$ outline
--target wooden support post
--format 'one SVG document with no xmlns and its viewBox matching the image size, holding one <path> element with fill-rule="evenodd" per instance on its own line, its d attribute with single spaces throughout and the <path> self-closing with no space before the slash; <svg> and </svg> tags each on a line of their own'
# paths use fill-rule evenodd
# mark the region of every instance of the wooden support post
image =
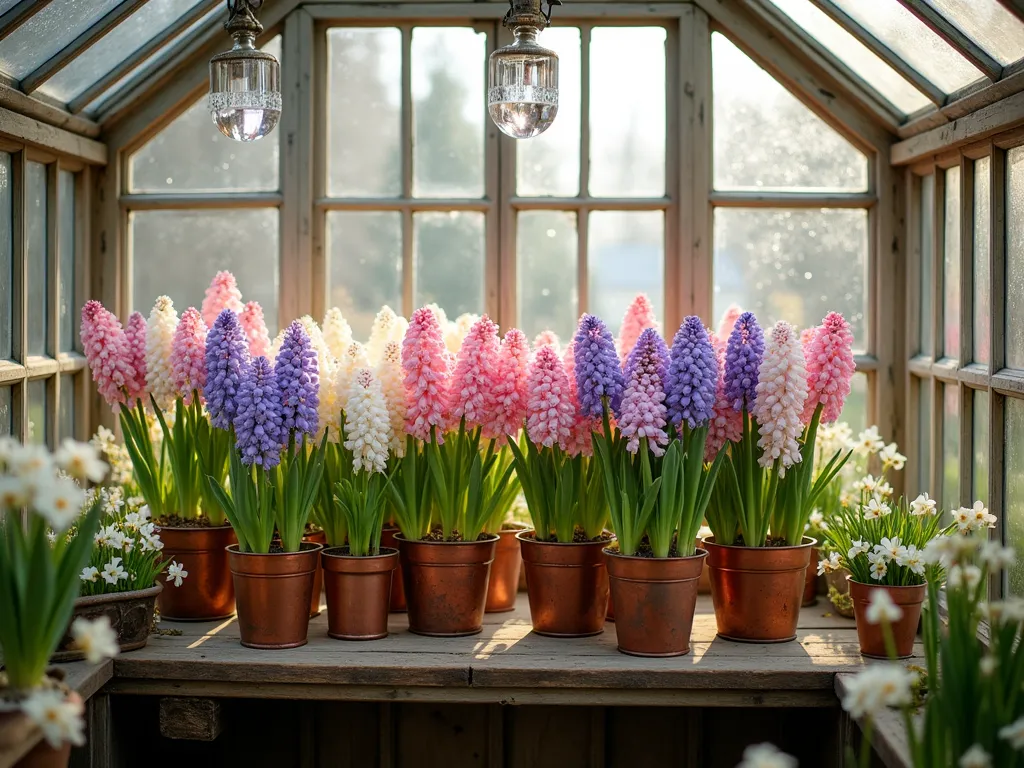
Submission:
<svg viewBox="0 0 1024 768">
<path fill-rule="evenodd" d="M 215 699 L 164 697 L 159 701 L 159 724 L 160 734 L 166 738 L 208 742 L 214 741 L 224 729 L 223 715 L 220 701 Z"/>
</svg>

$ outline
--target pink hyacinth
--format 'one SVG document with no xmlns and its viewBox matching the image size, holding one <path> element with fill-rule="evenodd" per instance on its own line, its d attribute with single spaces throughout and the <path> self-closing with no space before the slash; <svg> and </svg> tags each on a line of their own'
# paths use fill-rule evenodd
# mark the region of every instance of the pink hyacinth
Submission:
<svg viewBox="0 0 1024 768">
<path fill-rule="evenodd" d="M 492 384 L 494 401 L 490 419 L 484 425 L 483 433 L 485 438 L 498 440 L 503 445 L 510 434 L 515 439 L 524 424 L 526 417 L 527 391 L 527 375 L 530 349 L 527 338 L 521 330 L 513 328 L 506 333 L 500 345 Z"/>
<path fill-rule="evenodd" d="M 738 319 L 743 313 L 742 307 L 732 303 L 726 310 L 720 320 L 717 338 L 722 340 L 723 347 L 725 345 Z"/>
<path fill-rule="evenodd" d="M 586 456 L 592 455 L 592 432 L 600 425 L 598 420 L 583 417 L 580 409 L 575 371 L 574 341 L 570 341 L 563 356 L 563 363 L 569 383 L 570 391 L 570 397 L 573 407 L 574 419 L 566 449 L 569 454 L 575 456 L 581 453 Z"/>
<path fill-rule="evenodd" d="M 128 382 L 135 379 L 136 373 L 131 365 L 127 338 L 118 319 L 98 301 L 90 300 L 82 307 L 80 337 L 86 359 L 99 392 L 106 402 L 117 412 L 120 405 L 125 402 L 125 392 Z"/>
<path fill-rule="evenodd" d="M 144 316 L 138 312 L 133 312 L 129 317 L 125 332 L 128 361 L 134 371 L 134 376 L 126 382 L 127 397 L 130 404 L 139 399 L 147 400 L 146 373 L 146 344 L 147 324 Z"/>
<path fill-rule="evenodd" d="M 780 461 L 779 474 L 783 477 L 788 468 L 802 460 L 799 439 L 804 429 L 800 417 L 807 394 L 807 386 L 804 356 L 795 328 L 781 320 L 774 327 L 768 340 L 759 370 L 753 414 L 759 426 L 759 446 L 763 451 L 758 463 L 765 468 L 772 467 L 776 461 Z"/>
<path fill-rule="evenodd" d="M 437 442 L 442 442 L 442 433 L 447 425 L 446 404 L 450 374 L 446 348 L 437 315 L 428 308 L 421 308 L 414 312 L 402 343 L 402 365 L 407 404 L 405 426 L 406 432 L 421 440 L 429 441 L 432 427 L 436 429 Z"/>
<path fill-rule="evenodd" d="M 206 381 L 205 348 L 207 328 L 198 310 L 191 306 L 181 316 L 172 341 L 171 361 L 172 377 L 175 388 L 186 404 L 191 404 L 193 391 L 202 391 Z"/>
<path fill-rule="evenodd" d="M 534 352 L 544 346 L 550 346 L 557 352 L 561 353 L 561 343 L 557 334 L 551 330 L 545 330 L 537 334 L 533 342 Z"/>
<path fill-rule="evenodd" d="M 641 334 L 647 328 L 658 328 L 658 324 L 652 304 L 646 294 L 641 293 L 636 296 L 625 312 L 620 329 L 618 343 L 618 354 L 623 366 Z"/>
<path fill-rule="evenodd" d="M 495 396 L 492 379 L 496 371 L 499 348 L 498 326 L 485 315 L 471 326 L 460 347 L 454 372 L 449 387 L 448 409 L 453 427 L 458 425 L 464 417 L 467 429 L 475 428 L 490 420 L 495 408 Z"/>
<path fill-rule="evenodd" d="M 557 446 L 566 449 L 575 417 L 569 382 L 557 353 L 550 347 L 542 347 L 535 355 L 530 365 L 527 380 L 527 435 L 535 445 L 549 447 Z"/>
<path fill-rule="evenodd" d="M 206 291 L 202 306 L 202 317 L 207 327 L 211 329 L 219 313 L 227 308 L 239 314 L 243 308 L 241 300 L 242 294 L 238 288 L 235 276 L 229 271 L 224 270 L 216 273 Z"/>
<path fill-rule="evenodd" d="M 725 393 L 724 365 L 726 346 L 721 337 L 709 332 L 714 349 L 715 348 L 718 367 L 718 373 L 714 414 L 710 422 L 705 448 L 705 461 L 712 461 L 727 442 L 738 442 L 742 436 L 742 413 L 733 409 Z"/>
<path fill-rule="evenodd" d="M 807 346 L 818 330 L 818 326 L 812 326 L 802 330 L 800 334 L 800 343 L 802 347 L 806 349 Z"/>
<path fill-rule="evenodd" d="M 638 452 L 642 440 L 646 439 L 649 448 L 655 456 L 662 456 L 668 443 L 667 426 L 667 411 L 665 387 L 667 375 L 668 350 L 655 329 L 645 329 L 635 347 L 627 366 L 627 374 L 618 421 L 622 436 L 628 439 L 626 450 L 632 453 Z"/>
<path fill-rule="evenodd" d="M 848 323 L 840 313 L 830 311 L 804 347 L 804 355 L 806 359 L 808 392 L 801 418 L 804 424 L 810 423 L 817 406 L 822 405 L 821 423 L 835 422 L 840 416 L 846 399 L 850 392 L 855 366 L 853 351 L 853 336 Z"/>
<path fill-rule="evenodd" d="M 268 356 L 271 344 L 267 327 L 265 321 L 263 309 L 258 301 L 248 301 L 239 315 L 239 320 L 248 340 L 251 357 Z"/>
</svg>

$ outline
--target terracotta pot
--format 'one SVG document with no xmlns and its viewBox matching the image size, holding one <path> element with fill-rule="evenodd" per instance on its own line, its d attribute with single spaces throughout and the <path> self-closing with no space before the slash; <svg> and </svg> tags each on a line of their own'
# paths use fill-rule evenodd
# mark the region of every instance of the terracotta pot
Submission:
<svg viewBox="0 0 1024 768">
<path fill-rule="evenodd" d="M 389 610 L 393 612 L 404 612 L 408 610 L 402 573 L 401 560 L 398 565 L 392 579 Z M 394 536 L 399 533 L 398 527 L 383 527 L 380 547 L 397 549 L 398 545 Z"/>
<path fill-rule="evenodd" d="M 817 548 L 813 548 L 810 562 L 806 570 L 805 581 L 802 602 L 802 607 L 806 607 L 811 606 L 817 603 L 817 597 L 818 575 L 817 570 L 818 562 L 821 558 L 821 551 Z"/>
<path fill-rule="evenodd" d="M 513 528 L 507 528 L 498 532 L 499 540 L 496 546 L 494 561 L 492 565 L 489 580 L 485 612 L 511 612 L 515 607 L 522 565 L 521 545 L 516 537 L 517 533 L 527 530 L 526 526 L 518 525 Z"/>
<path fill-rule="evenodd" d="M 718 545 L 712 536 L 704 541 L 709 554 L 708 561 L 713 601 L 719 637 L 744 642 L 769 643 L 790 641 L 796 638 L 796 630 L 810 556 L 815 540 L 805 536 L 801 545 L 782 547 L 751 547 Z"/>
<path fill-rule="evenodd" d="M 537 542 L 532 531 L 517 534 L 521 544 L 524 566 L 527 573 L 528 593 L 532 624 L 538 634 L 560 637 L 578 637 L 598 634 L 603 631 L 608 608 L 609 582 L 603 551 L 612 541 L 608 539 L 579 543 Z"/>
<path fill-rule="evenodd" d="M 121 652 L 136 650 L 146 646 L 152 625 L 156 600 L 165 586 L 158 582 L 147 589 L 82 597 L 76 598 L 71 619 L 64 637 L 51 657 L 51 662 L 67 662 L 85 659 L 84 653 L 71 647 L 74 641 L 70 633 L 70 625 L 79 617 L 92 620 L 107 615 L 116 634 Z"/>
<path fill-rule="evenodd" d="M 450 637 L 472 635 L 481 632 L 486 599 L 489 571 L 494 558 L 498 537 L 493 534 L 483 541 L 458 542 L 411 541 L 398 534 L 394 537 L 398 544 L 408 610 L 410 632 L 427 636 Z"/>
<path fill-rule="evenodd" d="M 259 649 L 282 649 L 306 645 L 309 619 L 309 609 L 317 562 L 322 548 L 320 544 L 302 543 L 300 552 L 264 554 L 240 552 L 238 545 L 231 545 L 227 549 L 236 595 L 240 638 L 242 646 Z"/>
<path fill-rule="evenodd" d="M 606 617 L 605 615 L 606 622 L 615 622 L 614 597 L 610 588 L 609 589 L 609 594 L 608 605 L 606 611 Z"/>
<path fill-rule="evenodd" d="M 618 610 L 616 625 L 618 650 L 626 654 L 649 657 L 685 656 L 690 650 L 690 638 L 698 591 L 698 582 L 708 552 L 701 550 L 691 557 L 655 558 L 624 556 L 613 550 L 604 549 L 611 591 Z"/>
<path fill-rule="evenodd" d="M 393 574 L 398 565 L 398 549 L 381 548 L 379 555 L 358 557 L 347 554 L 347 548 L 336 547 L 321 551 L 321 560 L 327 596 L 328 635 L 333 638 L 347 640 L 370 640 L 384 638 L 388 633 L 388 611 Z"/>
<path fill-rule="evenodd" d="M 851 578 L 848 582 L 856 620 L 856 625 L 861 654 L 866 657 L 884 659 L 889 658 L 885 643 L 884 631 L 881 624 L 873 625 L 867 621 L 866 614 L 873 593 L 877 591 L 886 591 L 894 603 L 902 609 L 903 616 L 891 625 L 891 629 L 897 659 L 909 658 L 913 653 L 913 647 L 919 624 L 922 608 L 927 592 L 927 584 L 908 586 L 891 586 L 866 584 L 855 581 Z"/>
<path fill-rule="evenodd" d="M 30 749 L 26 754 L 13 764 L 3 759 L 11 757 L 6 754 L 6 744 L 0 745 L 0 764 L 12 765 L 16 768 L 66 768 L 69 762 L 71 747 L 71 743 L 65 743 L 57 748 L 51 747 L 45 740 L 41 740 Z M 13 723 L 12 733 L 17 734 L 25 730 L 22 724 L 14 724 L 26 718 L 20 708 L 20 703 L 11 690 L 5 687 L 0 687 L 0 734 Z M 65 674 L 63 668 L 51 667 L 45 671 L 48 679 L 44 681 L 44 685 L 62 692 L 70 700 L 82 701 L 78 693 L 69 689 L 63 681 Z"/>
<path fill-rule="evenodd" d="M 700 575 L 698 586 L 698 594 L 711 594 L 710 575 L 709 568 L 703 568 Z M 704 540 L 699 538 L 694 542 L 697 549 L 704 549 Z"/>
<path fill-rule="evenodd" d="M 854 613 L 852 605 L 852 601 L 849 597 L 849 584 L 848 579 L 851 574 L 847 569 L 844 568 L 826 575 L 826 583 L 829 590 L 830 601 L 835 611 L 840 615 L 847 618 L 854 618 Z M 835 595 L 831 592 L 835 588 Z"/>
<path fill-rule="evenodd" d="M 14 768 L 66 768 L 69 762 L 72 745 L 68 742 L 56 749 L 52 747 L 45 740 L 40 742 L 26 755 L 14 764 Z"/>
<path fill-rule="evenodd" d="M 156 600 L 162 619 L 176 621 L 205 621 L 230 617 L 235 611 L 234 588 L 225 548 L 238 542 L 231 526 L 186 528 L 157 527 L 157 531 L 164 545 L 162 559 L 169 562 L 173 560 L 184 566 L 188 574 L 180 587 L 164 590 Z"/>
<path fill-rule="evenodd" d="M 313 589 L 310 604 L 310 619 L 320 615 L 321 601 L 324 589 L 324 576 L 321 562 L 318 558 L 314 578 Z M 324 547 L 327 545 L 326 533 L 322 531 L 316 531 L 303 536 L 302 541 L 305 542 L 318 544 Z"/>
</svg>

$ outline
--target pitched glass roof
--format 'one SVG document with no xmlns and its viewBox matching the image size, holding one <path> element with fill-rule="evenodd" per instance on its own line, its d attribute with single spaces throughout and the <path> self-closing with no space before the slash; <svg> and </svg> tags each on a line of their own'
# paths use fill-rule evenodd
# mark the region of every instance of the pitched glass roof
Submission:
<svg viewBox="0 0 1024 768">
<path fill-rule="evenodd" d="M 996 0 L 925 0 L 927 4 L 939 12 L 954 25 L 1003 65 L 1008 65 L 1024 57 L 1024 24 Z"/>
</svg>

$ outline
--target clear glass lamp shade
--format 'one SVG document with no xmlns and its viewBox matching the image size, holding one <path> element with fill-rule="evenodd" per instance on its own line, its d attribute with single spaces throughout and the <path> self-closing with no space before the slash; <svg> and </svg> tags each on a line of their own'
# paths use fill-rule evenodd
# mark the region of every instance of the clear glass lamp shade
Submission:
<svg viewBox="0 0 1024 768">
<path fill-rule="evenodd" d="M 243 39 L 230 51 L 215 56 L 210 63 L 210 82 L 209 105 L 214 123 L 225 136 L 243 142 L 255 141 L 270 133 L 278 123 L 282 107 L 280 84 L 280 65 L 274 56 L 255 49 L 251 39 Z"/>
<path fill-rule="evenodd" d="M 521 26 L 514 29 L 515 41 L 511 44 L 496 50 L 489 56 L 489 74 L 488 105 L 490 117 L 503 133 L 517 139 L 531 138 L 544 132 L 554 121 L 558 107 L 558 57 L 556 53 L 537 44 L 537 30 L 533 27 Z"/>
</svg>

